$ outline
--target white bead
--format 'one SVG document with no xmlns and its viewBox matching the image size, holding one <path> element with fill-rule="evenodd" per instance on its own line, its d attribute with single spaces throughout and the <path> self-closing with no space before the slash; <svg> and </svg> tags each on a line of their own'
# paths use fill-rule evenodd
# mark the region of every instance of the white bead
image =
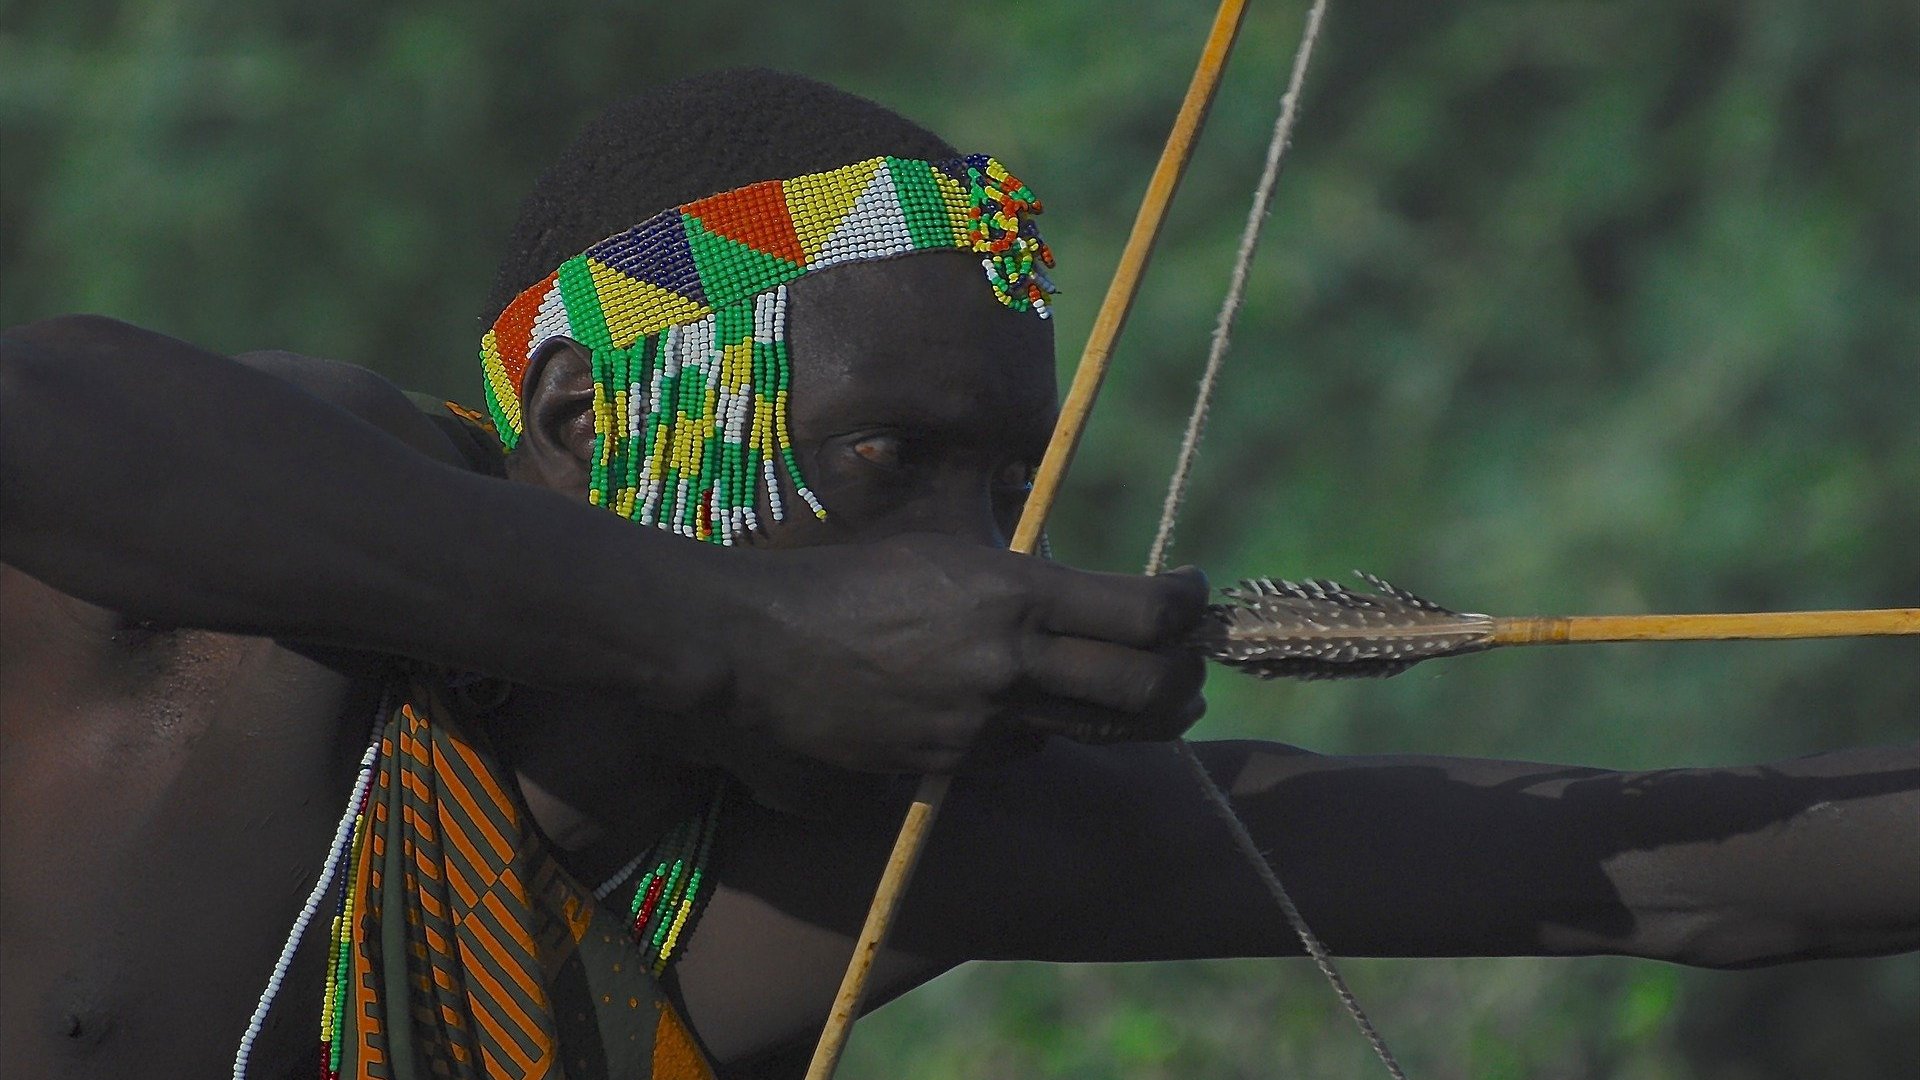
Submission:
<svg viewBox="0 0 1920 1080">
<path fill-rule="evenodd" d="M 344 813 L 338 823 L 329 855 L 320 875 L 297 917 L 239 1044 L 232 1073 L 234 1080 L 245 1080 L 252 1047 L 278 994 L 298 946 L 345 859 L 353 825 L 362 802 L 371 786 L 380 743 L 380 731 L 385 726 L 391 694 L 384 696 L 377 712 L 369 744 L 361 759 L 361 767 Z"/>
</svg>

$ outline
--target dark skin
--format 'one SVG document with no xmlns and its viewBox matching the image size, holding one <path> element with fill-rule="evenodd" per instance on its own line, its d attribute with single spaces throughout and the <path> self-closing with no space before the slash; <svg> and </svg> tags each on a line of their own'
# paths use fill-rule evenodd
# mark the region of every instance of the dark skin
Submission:
<svg viewBox="0 0 1920 1080">
<path fill-rule="evenodd" d="M 1165 648 L 1198 601 L 1192 579 L 1017 578 L 1034 561 L 993 554 L 1018 507 L 1017 479 L 1044 441 L 1054 402 L 1046 327 L 994 304 L 970 259 L 927 255 L 818 273 L 793 286 L 794 431 L 804 470 L 832 515 L 769 530 L 767 550 L 711 553 L 767 572 L 738 616 L 769 665 L 802 648 L 818 650 L 782 675 L 735 713 L 659 708 L 687 692 L 644 625 L 581 635 L 567 623 L 595 616 L 588 595 L 558 595 L 570 565 L 617 566 L 592 545 L 647 532 L 584 506 L 580 355 L 563 345 L 546 355 L 529 382 L 529 432 L 507 485 L 477 480 L 282 384 L 132 332 L 83 325 L 88 347 L 139 355 L 149 382 L 188 367 L 232 393 L 201 453 L 168 464 L 204 474 L 205 492 L 233 490 L 236 448 L 294 439 L 314 485 L 294 504 L 227 518 L 205 493 L 202 550 L 140 542 L 153 531 L 201 528 L 141 504 L 193 496 L 193 477 L 145 475 L 113 440 L 111 385 L 97 383 L 65 419 L 84 447 L 1 434 L 8 563 L 0 588 L 4 909 L 0 915 L 4 1042 L 40 1075 L 205 1074 L 223 1068 L 284 932 L 318 865 L 371 712 L 370 682 L 253 636 L 146 629 L 74 597 L 216 627 L 431 657 L 542 686 L 515 695 L 511 750 L 542 825 L 589 882 L 657 832 L 705 768 L 728 767 L 788 813 L 745 799 L 726 825 L 720 887 L 677 972 L 690 1021 L 729 1077 L 793 1076 L 826 1009 L 912 782 L 843 782 L 819 769 L 929 752 L 989 763 L 957 781 L 878 973 L 875 1004 L 967 959 L 1113 960 L 1291 954 L 1296 946 L 1164 743 L 1087 746 L 1043 733 L 1104 710 L 1145 736 L 1177 732 L 1196 714 L 1197 672 Z M 1332 947 L 1355 955 L 1624 954 L 1721 967 L 1887 952 L 1920 946 L 1920 746 L 1848 751 L 1761 767 L 1643 773 L 1438 757 L 1331 758 L 1268 742 L 1197 746 Z M 263 1076 L 306 1072 L 319 986 L 311 939 L 256 1058 Z M 428 588 L 391 588 L 412 544 L 439 543 L 425 569 L 531 579 L 512 607 L 465 590 L 449 605 Z M 418 479 L 357 534 L 342 513 L 335 546 L 316 553 L 301 538 L 329 523 L 331 461 L 363 504 L 384 474 Z M 807 712 L 843 683 L 915 723 L 859 738 L 843 718 Z M 555 539 L 487 550 L 511 498 L 496 491 L 525 491 Z M 403 625 L 307 607 L 314 563 L 342 550 L 335 606 L 352 599 Z M 1102 585 L 1099 618 L 1062 624 L 1062 602 L 1021 593 L 1055 580 Z M 110 490 L 80 501 L 25 475 L 74 458 Z M 331 397 L 394 433 L 407 412 Z M 246 544 L 275 544 L 292 573 L 252 567 Z M 484 497 L 498 498 L 466 531 L 431 532 Z M 185 422 L 173 413 L 152 420 L 151 454 Z M 953 720 L 960 685 L 990 702 Z M 617 662 L 596 661 L 624 631 L 638 638 Z M 654 681 L 624 686 L 608 673 L 636 666 Z M 841 593 L 858 594 L 859 621 L 833 610 Z M 859 568 L 822 585 L 833 554 Z M 9 373 L 7 431 L 24 396 Z M 549 602 L 568 616 L 522 629 Z M 667 538 L 648 558 L 700 547 Z M 42 412 L 59 414 L 58 395 L 34 390 Z M 1128 587 L 1151 591 L 1144 607 L 1118 600 Z M 603 596 L 604 571 L 573 588 Z"/>
</svg>

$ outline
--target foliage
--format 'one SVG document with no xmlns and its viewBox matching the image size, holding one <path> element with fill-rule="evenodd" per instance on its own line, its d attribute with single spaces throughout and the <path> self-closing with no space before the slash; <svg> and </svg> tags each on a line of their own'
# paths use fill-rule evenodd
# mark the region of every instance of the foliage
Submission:
<svg viewBox="0 0 1920 1080">
<path fill-rule="evenodd" d="M 1920 198 L 1920 10 L 1908 2 L 1336 3 L 1178 551 L 1218 574 L 1332 575 L 1360 565 L 1456 606 L 1513 613 L 1878 606 L 1920 598 Z M 286 347 L 368 363 L 409 386 L 474 399 L 478 305 L 519 194 L 576 125 L 620 91 L 709 66 L 762 63 L 804 71 L 891 103 L 966 146 L 999 154 L 1045 195 L 1060 267 L 1063 361 L 1082 338 L 1206 25 L 1204 6 L 1070 0 L 1040 5 L 701 5 L 286 4 L 15 2 L 0 7 L 0 323 L 71 310 L 100 310 L 222 349 Z M 1204 734 L 1276 737 L 1330 752 L 1427 751 L 1640 767 L 1756 760 L 1914 734 L 1920 667 L 1905 643 L 1818 643 L 1511 654 L 1430 666 L 1385 684 L 1272 687 L 1218 680 Z M 1356 985 L 1420 1077 L 1876 1077 L 1920 1060 L 1920 965 L 1911 957 L 1724 975 L 1624 961 L 1378 961 L 1353 964 Z M 893 1005 L 859 1030 L 849 1077 L 1365 1075 L 1364 1051 L 1309 968 L 1291 962 L 1117 967 L 975 966 Z M 1061 554 L 1083 564 L 1124 568 L 1140 559 L 1305 5 L 1257 5 L 1165 239 L 1054 533 Z"/>
</svg>

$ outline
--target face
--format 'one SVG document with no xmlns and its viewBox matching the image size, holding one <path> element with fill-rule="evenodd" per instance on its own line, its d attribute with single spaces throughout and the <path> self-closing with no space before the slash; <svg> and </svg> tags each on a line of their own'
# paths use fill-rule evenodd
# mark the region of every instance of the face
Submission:
<svg viewBox="0 0 1920 1080">
<path fill-rule="evenodd" d="M 790 354 L 789 434 L 803 475 L 828 511 L 826 520 L 815 519 L 789 490 L 787 520 L 775 524 L 762 506 L 763 533 L 752 538 L 756 545 L 787 547 L 867 541 L 909 532 L 935 532 L 1004 547 L 1018 518 L 1032 472 L 1045 449 L 1057 408 L 1051 323 L 997 302 L 976 258 L 961 252 L 934 252 L 881 261 L 848 264 L 812 273 L 788 286 L 787 338 Z M 585 353 L 576 347 L 551 351 L 529 376 L 526 405 L 530 427 L 513 464 L 518 477 L 585 496 L 587 460 L 592 450 L 591 385 Z"/>
<path fill-rule="evenodd" d="M 977 258 L 954 251 L 842 266 L 812 274 L 789 286 L 788 338 L 793 372 L 788 421 L 803 474 L 829 513 L 825 522 L 801 513 L 766 531 L 765 544 L 784 546 L 869 540 L 907 532 L 935 532 L 1004 547 L 1016 523 L 1033 472 L 1050 437 L 1056 406 L 1051 323 L 999 303 L 984 280 Z"/>
</svg>

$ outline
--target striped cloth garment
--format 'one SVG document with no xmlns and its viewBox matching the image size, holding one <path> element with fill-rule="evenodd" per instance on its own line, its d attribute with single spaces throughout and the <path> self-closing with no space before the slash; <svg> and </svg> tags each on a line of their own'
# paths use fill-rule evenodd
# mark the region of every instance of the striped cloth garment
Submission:
<svg viewBox="0 0 1920 1080">
<path fill-rule="evenodd" d="M 340 1075 L 361 1080 L 651 1078 L 655 1080 L 713 1080 L 712 1070 L 674 1007 L 660 992 L 619 913 L 597 906 L 590 892 L 560 868 L 536 831 L 515 785 L 482 743 L 462 730 L 452 694 L 424 681 L 415 683 L 385 724 L 378 773 L 365 810 L 367 827 L 351 865 L 354 907 L 348 993 L 343 1022 Z"/>
</svg>

